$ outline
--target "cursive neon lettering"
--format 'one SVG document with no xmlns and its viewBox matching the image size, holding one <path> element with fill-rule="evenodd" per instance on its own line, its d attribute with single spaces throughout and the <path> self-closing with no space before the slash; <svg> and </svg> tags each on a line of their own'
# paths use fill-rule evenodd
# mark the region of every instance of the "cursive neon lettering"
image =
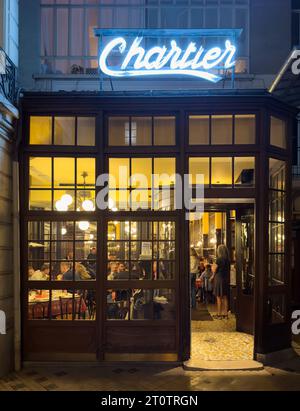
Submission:
<svg viewBox="0 0 300 411">
<path fill-rule="evenodd" d="M 197 47 L 196 42 L 190 42 L 185 51 L 180 48 L 175 40 L 171 40 L 169 50 L 166 45 L 162 46 L 156 46 L 147 51 L 141 46 L 144 37 L 136 37 L 129 48 L 126 41 L 122 36 L 109 42 L 104 48 L 100 55 L 99 62 L 100 70 L 105 74 L 115 77 L 150 76 L 157 75 L 183 75 L 192 76 L 216 82 L 222 78 L 215 71 L 211 72 L 212 69 L 224 68 L 229 69 L 234 67 L 236 63 L 234 59 L 236 52 L 236 47 L 228 40 L 225 41 L 225 48 L 214 47 L 207 50 L 201 45 Z M 120 55 L 123 60 L 119 67 L 110 67 L 108 63 L 109 57 L 112 53 Z"/>
</svg>

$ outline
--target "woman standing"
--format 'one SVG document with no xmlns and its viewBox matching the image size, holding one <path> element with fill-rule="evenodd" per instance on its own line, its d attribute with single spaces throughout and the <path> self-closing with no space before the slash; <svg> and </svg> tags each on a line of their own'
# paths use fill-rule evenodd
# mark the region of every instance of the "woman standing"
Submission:
<svg viewBox="0 0 300 411">
<path fill-rule="evenodd" d="M 230 289 L 230 268 L 229 253 L 227 247 L 224 245 L 219 245 L 217 252 L 217 257 L 216 264 L 214 264 L 212 268 L 213 274 L 211 281 L 214 281 L 214 294 L 217 300 L 217 314 L 216 318 L 228 318 L 228 301 Z"/>
<path fill-rule="evenodd" d="M 190 271 L 191 291 L 191 305 L 192 309 L 196 309 L 196 279 L 198 272 L 199 268 L 199 259 L 198 255 L 196 251 L 193 247 L 191 247 L 190 260 Z"/>
</svg>

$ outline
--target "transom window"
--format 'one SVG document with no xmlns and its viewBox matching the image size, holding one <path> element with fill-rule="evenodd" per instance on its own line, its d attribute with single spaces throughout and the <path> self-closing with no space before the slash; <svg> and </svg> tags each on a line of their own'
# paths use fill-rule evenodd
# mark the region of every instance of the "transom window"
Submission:
<svg viewBox="0 0 300 411">
<path fill-rule="evenodd" d="M 189 162 L 190 184 L 195 185 L 200 184 L 197 180 L 197 175 L 204 175 L 204 183 L 206 187 L 222 187 L 233 188 L 231 187 L 240 188 L 250 188 L 255 186 L 255 157 L 210 157 L 212 158 L 204 157 L 190 157 Z"/>
<path fill-rule="evenodd" d="M 176 136 L 175 117 L 169 116 L 163 116 L 159 117 L 109 117 L 109 146 L 171 146 L 176 144 Z"/>
<path fill-rule="evenodd" d="M 256 140 L 256 120 L 255 115 L 250 114 L 248 115 L 243 114 L 234 116 L 230 115 L 193 115 L 189 116 L 189 145 L 227 145 L 238 144 L 242 145 L 247 144 L 255 144 Z"/>
<path fill-rule="evenodd" d="M 95 146 L 95 117 L 67 117 L 35 116 L 30 116 L 30 136 L 29 141 L 31 145 L 58 145 L 75 146 L 73 145 L 82 146 Z"/>
</svg>

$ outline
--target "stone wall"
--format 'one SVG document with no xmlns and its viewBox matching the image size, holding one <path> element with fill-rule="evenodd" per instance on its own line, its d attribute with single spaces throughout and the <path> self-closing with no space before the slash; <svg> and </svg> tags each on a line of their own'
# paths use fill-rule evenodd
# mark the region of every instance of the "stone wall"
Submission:
<svg viewBox="0 0 300 411">
<path fill-rule="evenodd" d="M 5 312 L 6 318 L 6 335 L 0 335 L 0 376 L 5 375 L 14 368 L 14 288 L 13 265 L 13 222 L 12 218 L 13 206 L 13 184 L 12 169 L 13 133 L 12 118 L 2 113 L 0 108 L 0 310 Z"/>
</svg>

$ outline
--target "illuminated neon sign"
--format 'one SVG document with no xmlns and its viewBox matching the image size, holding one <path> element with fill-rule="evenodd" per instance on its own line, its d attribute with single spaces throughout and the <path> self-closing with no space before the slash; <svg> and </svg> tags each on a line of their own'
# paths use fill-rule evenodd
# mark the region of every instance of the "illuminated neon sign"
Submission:
<svg viewBox="0 0 300 411">
<path fill-rule="evenodd" d="M 177 31 L 173 30 L 147 30 L 128 32 L 124 30 L 111 30 L 107 34 L 105 30 L 96 29 L 95 34 L 100 37 L 100 46 L 99 67 L 101 72 L 107 76 L 121 78 L 127 77 L 173 75 L 190 76 L 210 81 L 215 83 L 221 80 L 225 70 L 234 70 L 236 62 L 236 40 L 241 30 L 181 30 Z M 160 39 L 160 44 L 147 50 L 145 46 L 147 42 L 147 37 Z M 216 37 L 218 44 L 211 48 L 205 47 L 206 37 Z M 181 38 L 185 37 L 190 38 L 183 50 L 178 44 L 175 35 Z M 109 35 L 110 41 L 103 46 L 102 39 L 105 34 Z M 117 66 L 109 63 L 113 61 L 118 61 Z M 169 38 L 162 43 L 161 38 Z M 113 33 L 115 38 L 111 40 Z"/>
</svg>

